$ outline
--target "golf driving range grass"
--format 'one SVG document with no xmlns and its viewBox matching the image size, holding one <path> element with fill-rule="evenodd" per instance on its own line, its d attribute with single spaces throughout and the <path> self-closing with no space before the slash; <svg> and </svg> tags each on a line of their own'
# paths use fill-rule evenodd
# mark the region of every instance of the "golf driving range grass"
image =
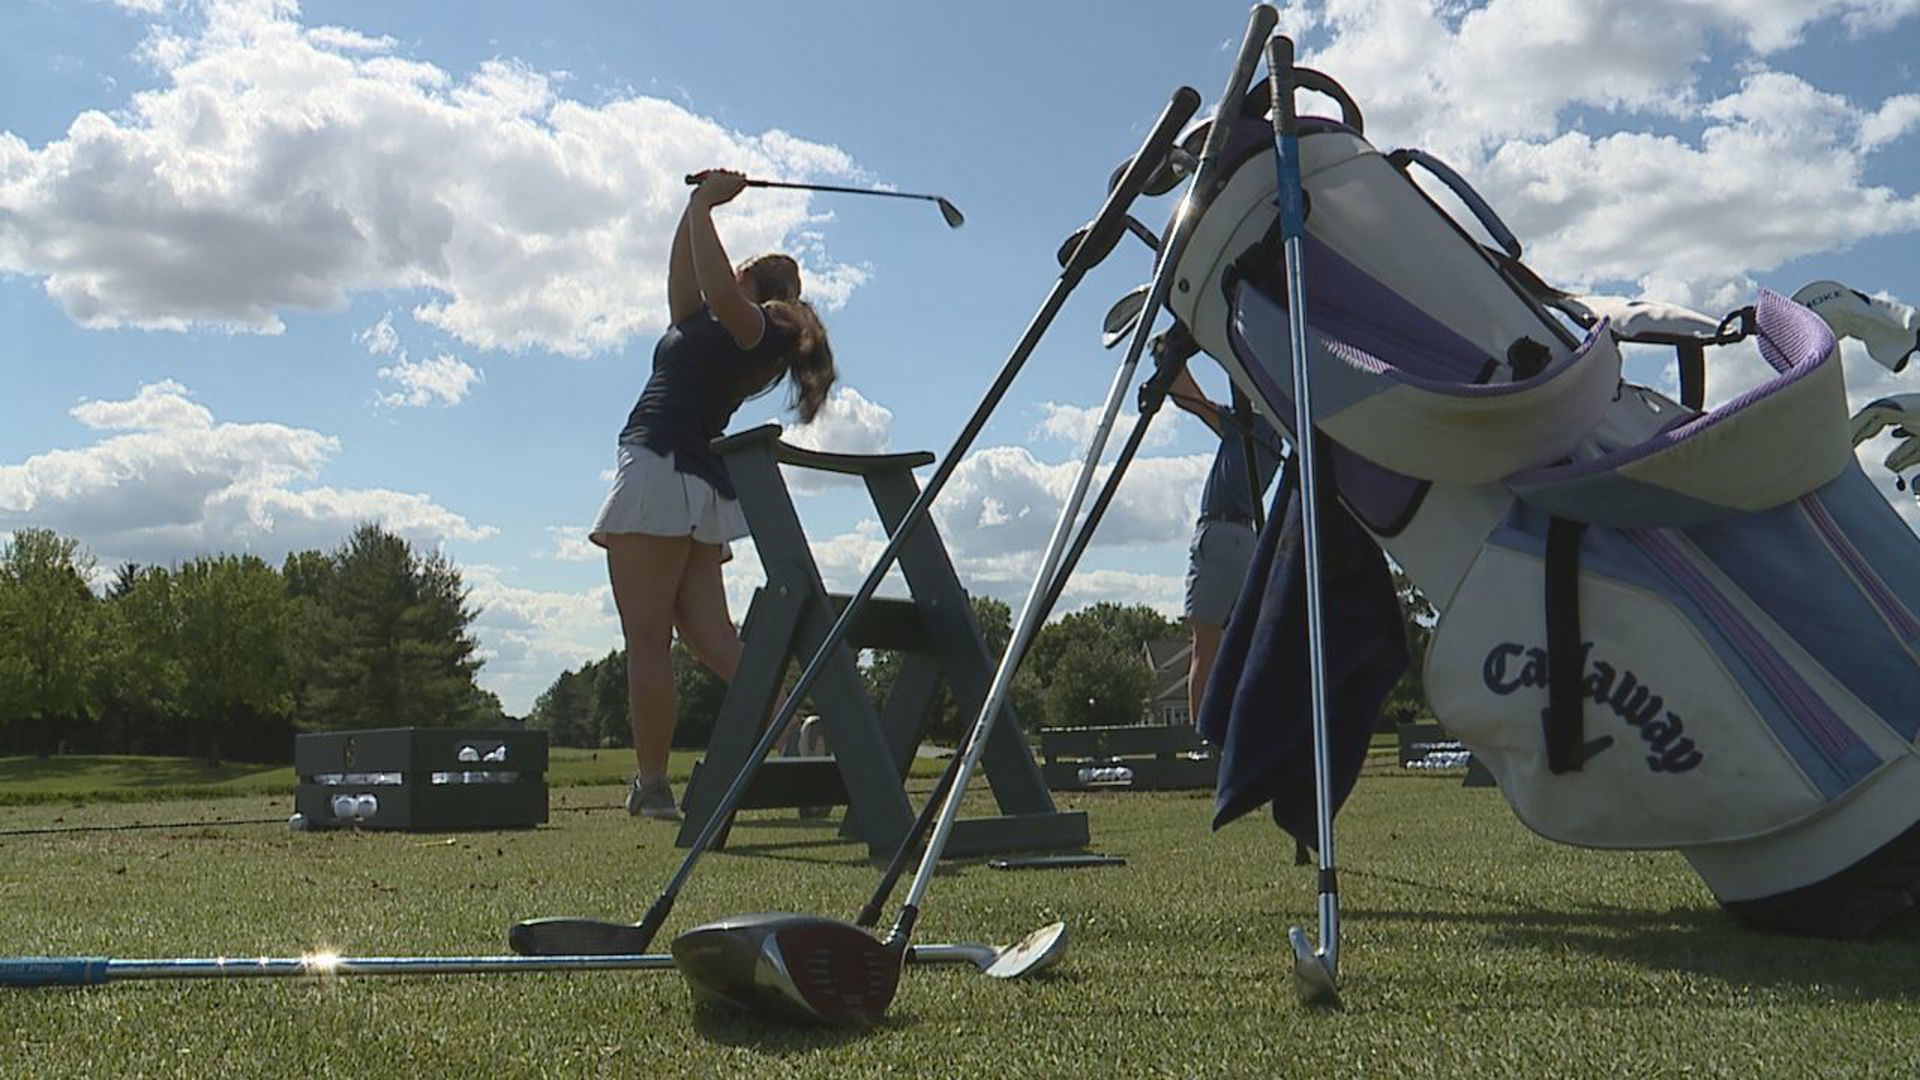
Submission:
<svg viewBox="0 0 1920 1080">
<path fill-rule="evenodd" d="M 1061 796 L 1091 814 L 1094 850 L 1126 857 L 1125 867 L 1000 872 L 974 860 L 946 864 L 933 885 L 916 940 L 1010 942 L 1054 918 L 1071 924 L 1072 949 L 1056 971 L 1028 983 L 998 983 L 963 968 L 909 968 L 885 1025 L 866 1033 L 797 1029 L 693 1009 L 673 972 L 118 983 L 83 989 L 0 990 L 0 1076 L 744 1076 L 1695 1076 L 1920 1075 L 1920 930 L 1906 927 L 1870 945 L 1764 938 L 1735 929 L 1677 855 L 1574 851 L 1528 835 L 1493 790 L 1461 788 L 1458 773 L 1411 774 L 1377 753 L 1340 820 L 1344 1012 L 1311 1013 L 1295 1003 L 1286 928 L 1314 924 L 1313 870 L 1291 866 L 1291 843 L 1263 819 L 1209 832 L 1206 794 Z M 75 800 L 0 808 L 0 953 L 134 957 L 289 955 L 327 947 L 348 955 L 472 955 L 502 952 L 510 923 L 541 913 L 638 917 L 679 859 L 670 827 L 628 819 L 614 785 L 555 788 L 551 823 L 540 830 L 450 835 L 288 831 L 288 794 L 131 803 Z M 680 899 L 667 933 L 728 914 L 777 909 L 850 917 L 877 877 L 862 848 L 839 840 L 833 827 L 772 811 L 744 815 L 728 850 L 705 859 Z"/>
</svg>

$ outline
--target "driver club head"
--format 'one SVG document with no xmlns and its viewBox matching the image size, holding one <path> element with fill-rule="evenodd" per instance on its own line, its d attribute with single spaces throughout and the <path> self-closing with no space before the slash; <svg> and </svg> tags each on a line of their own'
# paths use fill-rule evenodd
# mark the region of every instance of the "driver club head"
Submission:
<svg viewBox="0 0 1920 1080">
<path fill-rule="evenodd" d="M 847 1027 L 871 1027 L 879 1022 L 896 994 L 905 956 L 904 946 L 891 946 L 852 924 L 818 916 L 768 913 L 732 917 L 691 929 L 676 937 L 670 951 L 695 1000 L 758 1016 Z"/>
<path fill-rule="evenodd" d="M 1150 291 L 1150 285 L 1140 285 L 1113 304 L 1103 319 L 1102 330 L 1102 348 L 1111 349 L 1127 338 L 1133 331 L 1145 307 Z"/>
<path fill-rule="evenodd" d="M 1315 950 L 1304 931 L 1298 927 L 1289 929 L 1289 937 L 1294 953 L 1294 981 L 1301 1003 L 1311 1007 L 1338 1009 L 1342 1007 L 1336 976 L 1326 955 Z"/>
</svg>

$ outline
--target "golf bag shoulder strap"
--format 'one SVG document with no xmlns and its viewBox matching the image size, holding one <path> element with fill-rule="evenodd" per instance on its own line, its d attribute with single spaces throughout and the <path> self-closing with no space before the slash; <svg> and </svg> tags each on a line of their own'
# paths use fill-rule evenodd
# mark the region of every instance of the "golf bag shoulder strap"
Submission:
<svg viewBox="0 0 1920 1080">
<path fill-rule="evenodd" d="M 1586 524 L 1557 516 L 1549 522 L 1545 550 L 1545 618 L 1548 659 L 1548 705 L 1542 716 L 1544 740 L 1549 771 L 1556 775 L 1580 770 L 1588 754 L 1584 741 L 1585 651 L 1581 633 L 1579 597 L 1579 549 Z M 1597 741 L 1596 750 L 1611 742 L 1611 738 Z"/>
</svg>

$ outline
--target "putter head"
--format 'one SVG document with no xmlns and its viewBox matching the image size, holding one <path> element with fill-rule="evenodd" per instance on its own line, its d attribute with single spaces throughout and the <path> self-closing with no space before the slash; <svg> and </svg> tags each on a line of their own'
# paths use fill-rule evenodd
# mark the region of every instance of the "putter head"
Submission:
<svg viewBox="0 0 1920 1080">
<path fill-rule="evenodd" d="M 1336 977 L 1325 954 L 1316 951 L 1302 929 L 1295 927 L 1288 932 L 1294 953 L 1294 977 L 1296 989 L 1303 1005 L 1333 1009 L 1342 1007 Z"/>
<path fill-rule="evenodd" d="M 737 916 L 696 927 L 675 938 L 671 949 L 674 960 L 696 1000 L 754 1015 L 841 1026 L 870 1027 L 879 1022 L 896 994 L 905 956 L 904 946 L 890 946 L 852 924 L 817 916 L 769 913 Z"/>
<path fill-rule="evenodd" d="M 990 977 L 1010 980 L 1022 978 L 1052 966 L 1065 954 L 1068 940 L 1067 925 L 1063 922 L 1055 922 L 1033 932 L 1015 944 L 997 951 L 990 963 L 981 966 L 980 970 Z"/>
</svg>

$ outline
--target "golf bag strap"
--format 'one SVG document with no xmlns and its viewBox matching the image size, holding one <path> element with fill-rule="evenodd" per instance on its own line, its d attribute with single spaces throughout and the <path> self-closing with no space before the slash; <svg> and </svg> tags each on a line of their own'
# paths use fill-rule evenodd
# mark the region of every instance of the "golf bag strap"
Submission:
<svg viewBox="0 0 1920 1080">
<path fill-rule="evenodd" d="M 1681 403 L 1686 407 L 1697 412 L 1704 409 L 1705 373 L 1705 352 L 1704 343 L 1696 341 L 1676 345 Z"/>
<path fill-rule="evenodd" d="M 1545 552 L 1545 609 L 1548 662 L 1548 706 L 1543 715 L 1544 740 L 1549 771 L 1555 775 L 1580 770 L 1584 759 L 1583 748 L 1584 669 L 1578 594 L 1580 541 L 1586 527 L 1585 523 L 1554 516 L 1549 522 Z"/>
</svg>

